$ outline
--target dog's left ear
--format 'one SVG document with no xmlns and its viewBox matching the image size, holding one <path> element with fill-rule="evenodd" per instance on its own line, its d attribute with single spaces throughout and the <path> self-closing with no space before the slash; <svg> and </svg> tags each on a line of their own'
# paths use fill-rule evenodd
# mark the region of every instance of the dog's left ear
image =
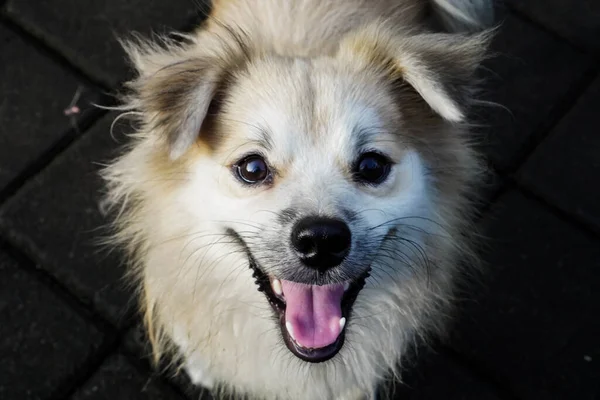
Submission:
<svg viewBox="0 0 600 400">
<path fill-rule="evenodd" d="M 228 34 L 219 35 L 215 34 L 205 39 L 200 47 L 197 38 L 190 37 L 182 44 L 170 39 L 161 38 L 160 42 L 150 42 L 142 40 L 123 42 L 124 48 L 137 72 L 137 77 L 125 85 L 132 91 L 125 99 L 126 107 L 141 116 L 146 132 L 160 144 L 165 146 L 171 159 L 175 160 L 183 155 L 201 134 L 201 129 L 214 103 L 237 67 L 245 62 L 248 52 L 240 36 L 236 36 L 233 31 Z"/>
<path fill-rule="evenodd" d="M 469 98 L 471 90 L 474 86 L 474 73 L 484 59 L 492 35 L 491 31 L 470 35 L 460 34 L 431 33 L 419 34 L 399 33 L 382 25 L 372 25 L 357 33 L 349 35 L 342 43 L 338 56 L 368 71 L 377 71 L 393 82 L 401 81 L 409 84 L 439 116 L 450 122 L 462 122 L 466 116 L 463 106 Z"/>
</svg>

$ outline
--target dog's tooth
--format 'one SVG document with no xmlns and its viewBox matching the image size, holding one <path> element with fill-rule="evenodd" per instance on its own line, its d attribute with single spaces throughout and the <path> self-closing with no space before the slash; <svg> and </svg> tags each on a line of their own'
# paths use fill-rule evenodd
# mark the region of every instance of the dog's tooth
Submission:
<svg viewBox="0 0 600 400">
<path fill-rule="evenodd" d="M 339 320 L 340 328 L 342 330 L 343 330 L 345 326 L 346 322 L 346 319 L 347 318 L 343 317 Z"/>
<path fill-rule="evenodd" d="M 347 291 L 349 289 L 350 285 L 350 283 L 349 282 L 345 282 L 344 285 L 344 291 Z"/>
<path fill-rule="evenodd" d="M 281 296 L 283 293 L 281 282 L 280 280 L 276 279 L 274 279 L 271 284 L 273 289 L 276 294 Z"/>
<path fill-rule="evenodd" d="M 287 329 L 289 334 L 291 338 L 295 340 L 293 331 L 293 327 L 291 323 L 289 322 L 290 321 L 286 322 L 286 329 Z"/>
</svg>

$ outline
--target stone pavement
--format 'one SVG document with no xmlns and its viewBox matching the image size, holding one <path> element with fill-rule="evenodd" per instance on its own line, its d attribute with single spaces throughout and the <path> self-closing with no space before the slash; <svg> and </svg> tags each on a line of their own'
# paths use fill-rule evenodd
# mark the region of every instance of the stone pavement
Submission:
<svg viewBox="0 0 600 400">
<path fill-rule="evenodd" d="M 152 371 L 127 289 L 121 282 L 122 268 L 118 255 L 99 253 L 93 239 L 103 222 L 98 205 L 98 164 L 113 155 L 117 145 L 107 132 L 114 115 L 93 107 L 91 103 L 112 104 L 106 93 L 113 92 L 130 72 L 114 36 L 134 30 L 142 33 L 188 28 L 200 20 L 193 0 L 0 0 L 0 315 L 0 400 L 57 399 L 95 400 L 194 399 L 201 395 L 182 378 Z M 490 272 L 482 284 L 471 287 L 449 341 L 435 345 L 409 370 L 405 386 L 396 387 L 395 399 L 530 400 L 600 400 L 600 192 L 600 133 L 596 125 L 600 109 L 600 2 L 596 0 L 509 0 L 503 13 L 505 22 L 493 46 L 498 55 L 489 61 L 487 99 L 501 103 L 507 109 L 485 109 L 481 145 L 496 173 L 488 188 L 481 221 L 490 240 L 484 254 Z M 71 119 L 62 113 L 78 90 L 81 112 Z"/>
</svg>

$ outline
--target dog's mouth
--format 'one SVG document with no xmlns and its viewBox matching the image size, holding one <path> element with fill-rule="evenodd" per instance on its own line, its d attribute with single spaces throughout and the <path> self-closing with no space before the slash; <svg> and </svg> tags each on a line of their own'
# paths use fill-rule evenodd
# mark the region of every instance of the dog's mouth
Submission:
<svg viewBox="0 0 600 400">
<path fill-rule="evenodd" d="M 312 285 L 290 281 L 267 275 L 260 267 L 242 238 L 232 229 L 227 229 L 227 233 L 243 248 L 248 257 L 258 291 L 263 292 L 273 309 L 277 317 L 284 342 L 290 351 L 299 358 L 307 362 L 318 363 L 326 361 L 334 357 L 341 349 L 344 344 L 345 333 L 352 316 L 352 308 L 371 271 L 370 267 L 357 278 L 347 282 L 325 285 Z"/>
<path fill-rule="evenodd" d="M 268 276 L 262 271 L 255 261 L 251 259 L 250 263 L 258 290 L 264 293 L 278 317 L 281 331 L 285 344 L 292 353 L 301 359 L 308 362 L 317 363 L 329 360 L 339 352 L 344 343 L 346 327 L 351 317 L 352 307 L 370 272 L 366 270 L 358 279 L 342 283 L 323 285 L 312 285 L 299 283 Z"/>
</svg>

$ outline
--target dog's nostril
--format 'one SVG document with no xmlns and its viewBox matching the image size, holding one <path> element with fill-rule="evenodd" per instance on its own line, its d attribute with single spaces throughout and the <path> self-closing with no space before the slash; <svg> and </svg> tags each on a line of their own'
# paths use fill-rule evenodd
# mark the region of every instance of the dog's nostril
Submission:
<svg viewBox="0 0 600 400">
<path fill-rule="evenodd" d="M 298 252 L 305 256 L 314 256 L 317 251 L 317 244 L 312 236 L 308 235 L 304 231 L 304 234 L 298 235 L 295 247 Z"/>
<path fill-rule="evenodd" d="M 348 254 L 351 246 L 351 232 L 347 225 L 341 220 L 329 218 L 309 217 L 301 220 L 293 227 L 291 240 L 292 245 L 298 256 L 306 266 L 322 271 L 325 271 L 340 264 Z"/>
</svg>

